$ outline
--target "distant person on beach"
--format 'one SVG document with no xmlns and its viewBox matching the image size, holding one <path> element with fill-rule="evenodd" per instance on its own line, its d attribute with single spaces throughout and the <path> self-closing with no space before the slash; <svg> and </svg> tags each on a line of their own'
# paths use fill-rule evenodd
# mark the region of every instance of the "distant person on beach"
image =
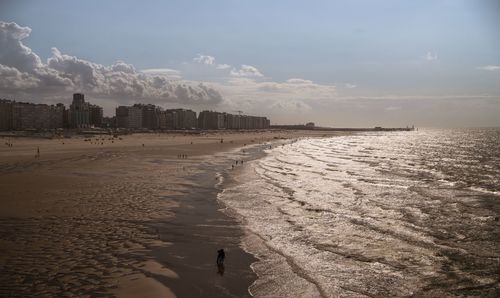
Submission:
<svg viewBox="0 0 500 298">
<path fill-rule="evenodd" d="M 225 271 L 224 265 L 225 253 L 223 249 L 221 249 L 217 251 L 218 253 L 217 260 L 217 264 L 218 272 L 216 272 L 222 276 L 224 273 L 224 269 Z"/>
<path fill-rule="evenodd" d="M 218 252 L 217 259 L 217 265 L 224 265 L 225 254 L 224 249 L 220 249 L 216 252 Z"/>
</svg>

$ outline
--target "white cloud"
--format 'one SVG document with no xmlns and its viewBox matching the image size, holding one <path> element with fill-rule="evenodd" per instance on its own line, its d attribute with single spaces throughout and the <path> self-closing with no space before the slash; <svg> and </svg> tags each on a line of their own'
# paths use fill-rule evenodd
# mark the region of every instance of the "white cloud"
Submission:
<svg viewBox="0 0 500 298">
<path fill-rule="evenodd" d="M 287 122 L 284 118 L 295 117 L 293 121 L 306 121 L 311 115 L 317 102 L 322 101 L 330 101 L 336 98 L 336 88 L 332 85 L 322 85 L 306 79 L 294 78 L 282 82 L 262 81 L 262 78 L 254 78 L 237 76 L 223 82 L 216 83 L 215 86 L 224 96 L 225 100 L 223 105 L 228 111 L 233 110 L 242 110 L 248 114 L 263 114 L 283 123 Z"/>
<path fill-rule="evenodd" d="M 345 82 L 344 87 L 348 89 L 353 89 L 357 87 L 357 85 L 348 83 L 346 83 Z"/>
<path fill-rule="evenodd" d="M 425 53 L 424 59 L 428 61 L 434 61 L 438 59 L 438 58 L 436 53 L 429 52 L 428 51 L 426 55 Z"/>
<path fill-rule="evenodd" d="M 214 65 L 215 61 L 215 57 L 207 55 L 204 55 L 198 54 L 197 57 L 193 58 L 193 61 L 199 63 L 209 65 Z"/>
<path fill-rule="evenodd" d="M 33 88 L 37 86 L 41 81 L 33 77 L 26 73 L 21 72 L 15 68 L 13 68 L 0 64 L 0 88 L 4 90 L 27 89 Z"/>
<path fill-rule="evenodd" d="M 216 60 L 214 56 L 204 55 L 198 54 L 197 57 L 196 57 L 191 60 L 197 64 L 201 64 L 205 66 L 213 67 L 217 70 L 227 70 L 232 68 L 232 66 L 228 64 L 219 64 L 215 63 L 215 59 Z M 199 68 L 196 70 L 201 71 Z"/>
<path fill-rule="evenodd" d="M 11 67 L 14 67 L 22 72 L 29 71 L 42 66 L 42 63 L 40 57 L 34 53 L 31 49 L 22 44 L 22 40 L 26 38 L 30 35 L 31 31 L 30 27 L 22 27 L 15 23 L 14 22 L 8 23 L 0 21 L 0 64 Z"/>
<path fill-rule="evenodd" d="M 180 71 L 172 69 L 166 68 L 151 68 L 149 69 L 143 69 L 139 72 L 150 75 L 162 75 L 172 79 L 181 79 L 181 76 Z"/>
<path fill-rule="evenodd" d="M 218 69 L 222 70 L 231 68 L 231 65 L 225 64 L 218 64 L 216 67 L 216 69 Z"/>
<path fill-rule="evenodd" d="M 500 66 L 494 65 L 485 65 L 487 66 L 481 66 L 476 68 L 478 69 L 488 71 L 496 71 L 500 70 Z"/>
<path fill-rule="evenodd" d="M 76 91 L 83 92 L 95 98 L 107 98 L 119 101 L 142 100 L 156 103 L 175 102 L 193 105 L 200 104 L 219 104 L 223 99 L 218 91 L 204 84 L 198 82 L 177 80 L 172 78 L 180 78 L 179 73 L 174 70 L 166 69 L 153 69 L 137 71 L 133 65 L 120 61 L 108 66 L 99 64 L 62 53 L 56 48 L 52 48 L 52 56 L 44 64 L 38 55 L 22 43 L 23 39 L 27 38 L 31 32 L 31 28 L 19 26 L 15 23 L 0 22 L 0 87 L 0 91 L 6 96 L 15 96 L 19 94 L 35 97 L 40 99 L 67 96 Z"/>
<path fill-rule="evenodd" d="M 286 82 L 290 84 L 302 84 L 309 85 L 314 83 L 310 80 L 301 79 L 297 78 L 290 78 L 292 79 L 288 79 Z"/>
<path fill-rule="evenodd" d="M 329 98 L 336 95 L 336 87 L 333 85 L 324 85 L 315 83 L 312 81 L 303 79 L 293 78 L 281 83 L 277 82 L 262 82 L 256 83 L 258 89 L 262 91 L 271 92 L 292 93 L 297 94 L 301 97 L 314 100 L 316 98 Z"/>
<path fill-rule="evenodd" d="M 233 68 L 230 73 L 231 76 L 240 77 L 263 77 L 262 73 L 256 68 L 252 66 L 248 65 L 241 65 L 240 69 Z"/>
<path fill-rule="evenodd" d="M 270 109 L 277 110 L 281 112 L 286 112 L 288 113 L 293 112 L 297 113 L 304 112 L 312 110 L 311 106 L 302 101 L 296 100 L 280 100 L 273 103 L 269 106 Z"/>
<path fill-rule="evenodd" d="M 125 63 L 124 61 L 119 60 L 114 64 L 113 64 L 111 69 L 114 71 L 118 72 L 131 73 L 135 73 L 136 71 L 135 67 L 133 65 Z"/>
<path fill-rule="evenodd" d="M 424 57 L 425 60 L 428 61 L 434 61 L 438 59 L 438 57 L 436 53 L 431 53 L 433 52 L 428 51 Z"/>
</svg>

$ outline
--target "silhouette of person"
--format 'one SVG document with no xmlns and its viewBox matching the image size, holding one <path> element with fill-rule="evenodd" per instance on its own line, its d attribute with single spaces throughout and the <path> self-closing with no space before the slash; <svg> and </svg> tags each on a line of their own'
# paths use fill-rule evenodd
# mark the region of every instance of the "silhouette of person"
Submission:
<svg viewBox="0 0 500 298">
<path fill-rule="evenodd" d="M 225 253 L 223 249 L 220 249 L 216 252 L 218 252 L 217 259 L 216 263 L 217 263 L 218 272 L 216 272 L 222 276 L 224 273 L 224 269 L 225 271 L 224 265 Z"/>
<path fill-rule="evenodd" d="M 220 249 L 216 252 L 218 252 L 217 259 L 217 265 L 222 265 L 224 264 L 225 254 L 224 249 Z"/>
</svg>

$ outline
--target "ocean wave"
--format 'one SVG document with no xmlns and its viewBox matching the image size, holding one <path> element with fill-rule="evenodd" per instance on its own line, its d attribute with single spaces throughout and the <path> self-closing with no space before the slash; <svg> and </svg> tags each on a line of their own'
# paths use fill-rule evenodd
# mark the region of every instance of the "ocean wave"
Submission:
<svg viewBox="0 0 500 298">
<path fill-rule="evenodd" d="M 218 197 L 244 221 L 248 234 L 244 246 L 261 260 L 252 266 L 259 278 L 251 288 L 253 295 L 266 297 L 315 296 L 335 297 L 374 296 L 446 295 L 478 295 L 499 292 L 500 286 L 496 278 L 500 265 L 493 260 L 500 258 L 500 232 L 498 221 L 500 198 L 496 190 L 478 196 L 481 186 L 462 187 L 463 176 L 455 176 L 451 169 L 456 167 L 448 149 L 453 140 L 461 140 L 460 136 L 446 136 L 443 143 L 435 136 L 444 133 L 432 131 L 415 133 L 370 134 L 318 139 L 304 139 L 289 145 L 275 147 L 263 158 L 247 163 L 235 179 L 239 182 L 225 188 Z M 457 159 L 465 159 L 467 147 L 476 154 L 477 150 L 469 141 Z M 374 162 L 383 158 L 385 163 Z M 473 184 L 477 179 L 468 181 Z"/>
</svg>

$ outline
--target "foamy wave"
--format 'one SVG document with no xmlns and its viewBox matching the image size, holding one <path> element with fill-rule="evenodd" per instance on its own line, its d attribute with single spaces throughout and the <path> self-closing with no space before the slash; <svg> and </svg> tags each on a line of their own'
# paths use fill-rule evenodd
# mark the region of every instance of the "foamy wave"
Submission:
<svg viewBox="0 0 500 298">
<path fill-rule="evenodd" d="M 489 261 L 492 256 L 499 257 L 498 229 L 495 233 L 484 223 L 499 216 L 491 209 L 485 208 L 488 204 L 498 206 L 499 200 L 483 204 L 485 199 L 468 190 L 458 187 L 442 163 L 450 162 L 449 158 L 423 160 L 420 154 L 414 147 L 421 135 L 395 134 L 364 135 L 304 140 L 269 150 L 267 156 L 248 164 L 235 179 L 240 182 L 221 192 L 220 199 L 241 218 L 249 232 L 244 247 L 261 260 L 252 266 L 260 278 L 250 289 L 257 296 L 278 297 L 301 296 L 408 296 L 432 290 L 433 295 L 448 295 L 454 291 L 454 284 L 466 284 L 472 287 L 489 287 L 483 273 L 477 274 L 471 263 L 483 264 L 476 269 L 492 273 L 500 268 Z M 442 268 L 451 267 L 455 275 L 448 275 Z"/>
</svg>

